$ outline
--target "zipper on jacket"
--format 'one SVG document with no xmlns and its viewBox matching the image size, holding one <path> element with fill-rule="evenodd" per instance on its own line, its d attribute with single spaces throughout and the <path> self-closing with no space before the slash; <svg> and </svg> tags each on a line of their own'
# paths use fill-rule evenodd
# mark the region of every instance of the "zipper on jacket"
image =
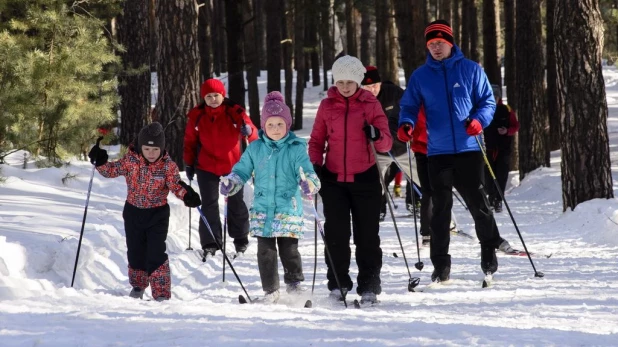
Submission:
<svg viewBox="0 0 618 347">
<path fill-rule="evenodd" d="M 444 76 L 446 91 L 447 101 L 449 109 L 449 118 L 451 125 L 452 138 L 453 142 L 454 154 L 456 154 L 457 153 L 456 142 L 454 126 L 453 121 L 452 96 L 451 98 L 449 94 L 447 72 L 446 66 L 442 60 L 441 63 L 444 74 Z"/>
<path fill-rule="evenodd" d="M 346 178 L 347 176 L 347 164 L 346 166 L 347 158 L 347 124 L 349 109 L 349 100 L 350 99 L 346 98 L 346 110 L 344 120 L 344 154 L 343 159 L 344 171 L 344 181 L 342 182 L 347 182 Z"/>
</svg>

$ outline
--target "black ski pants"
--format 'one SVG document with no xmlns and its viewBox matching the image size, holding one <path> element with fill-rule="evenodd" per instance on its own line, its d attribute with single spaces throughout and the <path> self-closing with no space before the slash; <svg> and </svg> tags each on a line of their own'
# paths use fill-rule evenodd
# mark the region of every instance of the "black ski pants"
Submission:
<svg viewBox="0 0 618 347">
<path fill-rule="evenodd" d="M 483 183 L 484 173 L 484 161 L 481 152 L 475 151 L 449 155 L 437 155 L 428 157 L 429 177 L 432 189 L 433 217 L 431 221 L 432 234 L 430 256 L 435 269 L 441 269 L 452 264 L 449 252 L 450 235 L 449 227 L 453 202 L 452 188 L 455 187 L 464 200 L 474 220 L 476 233 L 482 248 L 496 248 L 501 241 L 495 221 L 487 200 Z"/>
<path fill-rule="evenodd" d="M 258 248 L 257 255 L 258 265 L 262 287 L 265 292 L 271 292 L 280 288 L 278 269 L 277 244 L 278 246 L 278 251 L 284 271 L 284 283 L 289 284 L 304 281 L 301 256 L 298 250 L 298 239 L 287 237 L 270 238 L 258 237 Z"/>
<path fill-rule="evenodd" d="M 488 160 L 495 175 L 500 189 L 500 193 L 504 194 L 510 166 L 510 151 L 494 150 L 487 150 Z M 486 167 L 485 174 L 485 185 L 487 188 L 487 192 L 489 196 L 489 200 L 492 204 L 495 201 L 502 201 L 501 195 L 499 195 L 492 177 L 488 169 Z"/>
<path fill-rule="evenodd" d="M 125 202 L 123 213 L 124 224 L 126 239 L 128 265 L 133 269 L 147 271 L 149 276 L 169 259 L 166 253 L 166 240 L 168 231 L 170 212 L 169 205 L 145 209 L 141 209 Z"/>
<path fill-rule="evenodd" d="M 325 219 L 325 237 L 326 245 L 334 263 L 334 269 L 326 256 L 328 287 L 329 291 L 338 288 L 333 271 L 337 274 L 341 287 L 350 291 L 354 286 L 349 274 L 351 255 L 350 240 L 352 233 L 350 214 L 352 215 L 353 231 L 353 239 L 356 246 L 356 261 L 358 269 L 357 286 L 357 293 L 370 292 L 377 294 L 381 293 L 380 273 L 382 265 L 382 251 L 380 247 L 379 226 L 379 218 L 382 188 L 377 176 L 374 182 L 337 182 L 329 180 L 322 180 L 322 187 L 320 192 L 323 202 L 323 208 Z"/>
<path fill-rule="evenodd" d="M 432 191 L 429 177 L 428 164 L 428 158 L 426 154 L 420 153 L 415 153 L 415 157 L 416 161 L 418 174 L 421 187 L 420 187 L 422 195 L 420 202 L 421 203 L 420 210 L 421 213 L 420 220 L 421 227 L 420 232 L 422 236 L 431 236 L 431 229 L 430 225 L 432 218 Z"/>
<path fill-rule="evenodd" d="M 222 246 L 222 225 L 219 212 L 219 190 L 220 176 L 214 174 L 209 172 L 197 169 L 196 172 L 202 203 L 202 211 L 205 216 L 218 244 Z M 228 208 L 227 213 L 228 233 L 230 237 L 234 238 L 234 243 L 246 244 L 248 241 L 247 237 L 249 232 L 249 221 L 248 210 L 243 200 L 243 187 L 241 190 L 234 195 L 228 197 Z M 217 247 L 210 232 L 202 220 L 200 218 L 199 227 L 200 242 L 202 249 L 209 247 Z"/>
</svg>

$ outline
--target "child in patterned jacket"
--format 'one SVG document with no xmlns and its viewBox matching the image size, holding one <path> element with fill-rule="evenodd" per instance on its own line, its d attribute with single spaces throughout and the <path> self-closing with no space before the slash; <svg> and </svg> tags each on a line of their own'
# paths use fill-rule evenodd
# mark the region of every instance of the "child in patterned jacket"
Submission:
<svg viewBox="0 0 618 347">
<path fill-rule="evenodd" d="M 284 281 L 287 285 L 286 292 L 293 294 L 301 294 L 304 290 L 299 283 L 304 280 L 301 257 L 298 248 L 298 240 L 303 236 L 303 208 L 300 191 L 307 196 L 318 193 L 320 182 L 309 159 L 306 141 L 297 137 L 290 129 L 292 122 L 290 110 L 284 102 L 283 96 L 279 92 L 273 91 L 266 96 L 261 115 L 261 128 L 258 139 L 252 142 L 230 174 L 221 178 L 220 193 L 227 196 L 236 194 L 251 177 L 255 173 L 253 205 L 250 210 L 250 234 L 258 238 L 258 264 L 262 285 L 265 295 L 263 300 L 267 303 L 274 303 L 278 302 L 280 284 L 279 280 L 277 256 L 277 244 L 284 271 Z M 301 180 L 300 169 L 306 174 L 306 180 Z"/>
<path fill-rule="evenodd" d="M 108 162 L 107 151 L 95 145 L 89 153 L 89 157 L 101 175 L 108 178 L 124 176 L 127 184 L 127 198 L 123 212 L 127 249 L 129 283 L 133 288 L 129 296 L 135 298 L 142 298 L 146 288 L 150 285 L 153 299 L 162 301 L 171 299 L 171 280 L 169 263 L 165 243 L 168 231 L 170 209 L 166 199 L 170 190 L 189 207 L 198 207 L 201 203 L 199 195 L 190 187 L 181 181 L 177 165 L 164 150 L 165 144 L 165 137 L 162 125 L 156 122 L 143 127 L 138 135 L 137 146 L 131 145 L 126 155 L 118 161 Z"/>
</svg>

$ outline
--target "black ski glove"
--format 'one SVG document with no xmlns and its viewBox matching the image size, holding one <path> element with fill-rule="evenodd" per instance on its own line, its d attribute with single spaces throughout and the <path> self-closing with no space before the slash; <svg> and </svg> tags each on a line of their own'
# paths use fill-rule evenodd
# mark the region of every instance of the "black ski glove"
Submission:
<svg viewBox="0 0 618 347">
<path fill-rule="evenodd" d="M 201 205 L 201 200 L 199 194 L 196 193 L 195 190 L 184 182 L 179 180 L 178 184 L 182 186 L 186 191 L 186 193 L 183 198 L 183 202 L 185 203 L 185 206 L 192 208 L 197 207 Z"/>
<path fill-rule="evenodd" d="M 91 163 L 98 167 L 107 163 L 108 159 L 108 155 L 106 150 L 105 149 L 101 149 L 98 144 L 94 146 L 93 146 L 88 155 L 89 158 Z"/>
<path fill-rule="evenodd" d="M 379 139 L 380 137 L 380 132 L 378 128 L 376 128 L 372 125 L 365 125 L 363 128 L 364 134 L 365 132 L 366 137 L 372 141 L 375 141 Z"/>
<path fill-rule="evenodd" d="M 194 174 L 195 174 L 193 166 L 187 166 L 189 165 L 185 166 L 185 173 L 188 180 L 191 181 L 194 179 Z"/>
<path fill-rule="evenodd" d="M 322 175 L 322 165 L 317 164 L 313 164 L 313 167 L 316 174 L 321 181 Z"/>
</svg>

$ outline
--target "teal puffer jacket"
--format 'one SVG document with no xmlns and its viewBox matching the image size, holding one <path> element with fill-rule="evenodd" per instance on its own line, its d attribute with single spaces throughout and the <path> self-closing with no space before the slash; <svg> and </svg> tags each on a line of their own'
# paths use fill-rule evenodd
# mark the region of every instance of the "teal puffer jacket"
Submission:
<svg viewBox="0 0 618 347">
<path fill-rule="evenodd" d="M 309 159 L 306 141 L 297 137 L 292 131 L 285 137 L 277 141 L 270 140 L 260 129 L 259 139 L 251 143 L 237 164 L 235 164 L 229 177 L 234 183 L 234 188 L 229 194 L 235 194 L 254 173 L 254 198 L 250 213 L 250 232 L 252 236 L 267 237 L 286 237 L 301 238 L 303 234 L 304 219 L 303 205 L 299 186 L 300 178 L 299 168 L 302 167 L 307 179 L 313 183 L 315 188 L 312 194 L 316 194 L 320 187 L 320 183 Z"/>
</svg>

